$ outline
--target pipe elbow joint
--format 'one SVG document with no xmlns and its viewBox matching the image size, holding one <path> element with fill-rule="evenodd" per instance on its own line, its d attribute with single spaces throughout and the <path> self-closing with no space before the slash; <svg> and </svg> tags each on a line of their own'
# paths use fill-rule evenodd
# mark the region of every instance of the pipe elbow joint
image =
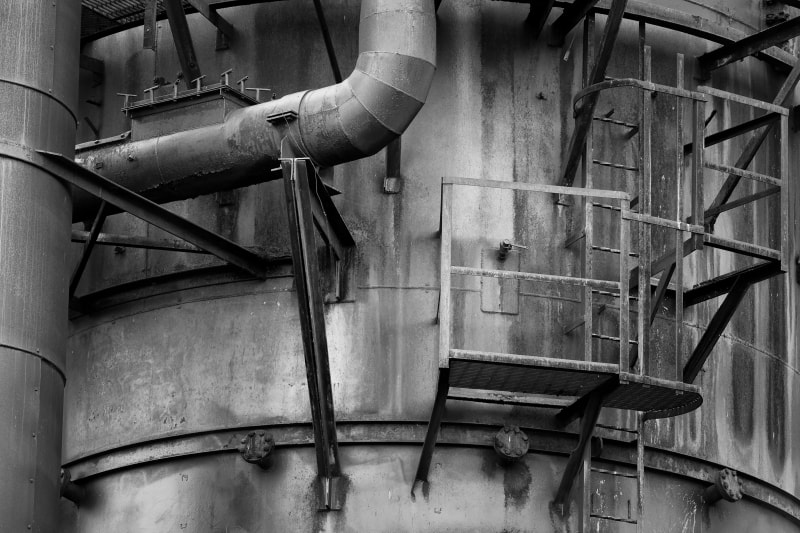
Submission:
<svg viewBox="0 0 800 533">
<path fill-rule="evenodd" d="M 292 139 L 296 149 L 321 166 L 330 166 L 372 155 L 403 133 L 424 104 L 435 73 L 436 39 L 436 20 L 433 0 L 364 0 L 361 11 L 359 54 L 354 72 L 340 84 L 306 92 L 300 103 L 296 127 L 297 139 Z"/>
</svg>

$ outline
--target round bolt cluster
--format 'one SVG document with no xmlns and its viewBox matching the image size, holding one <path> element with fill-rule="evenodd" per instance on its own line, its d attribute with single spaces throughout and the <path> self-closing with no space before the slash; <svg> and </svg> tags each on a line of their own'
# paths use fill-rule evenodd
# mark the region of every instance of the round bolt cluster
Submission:
<svg viewBox="0 0 800 533">
<path fill-rule="evenodd" d="M 250 431 L 245 437 L 241 439 L 238 449 L 244 460 L 250 463 L 256 464 L 264 468 L 268 468 L 271 463 L 271 456 L 275 446 L 274 439 L 264 430 Z"/>
<path fill-rule="evenodd" d="M 496 435 L 494 441 L 494 448 L 496 453 L 506 462 L 514 462 L 518 460 L 528 452 L 529 446 L 529 437 L 517 426 L 512 426 L 506 425 Z"/>
<path fill-rule="evenodd" d="M 738 477 L 737 472 L 728 468 L 724 468 L 719 473 L 716 481 L 716 485 L 723 499 L 732 502 L 739 501 L 742 497 L 742 484 Z"/>
</svg>

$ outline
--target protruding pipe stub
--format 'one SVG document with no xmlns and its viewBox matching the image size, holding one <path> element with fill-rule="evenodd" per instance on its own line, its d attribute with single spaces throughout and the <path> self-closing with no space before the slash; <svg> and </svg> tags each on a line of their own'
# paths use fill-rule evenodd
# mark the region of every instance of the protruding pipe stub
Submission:
<svg viewBox="0 0 800 533">
<path fill-rule="evenodd" d="M 244 460 L 249 463 L 255 464 L 264 469 L 268 469 L 272 463 L 272 453 L 275 448 L 275 443 L 273 437 L 264 430 L 250 431 L 245 437 L 241 439 L 238 449 Z"/>
<path fill-rule="evenodd" d="M 79 506 L 85 497 L 86 489 L 72 481 L 70 470 L 62 468 L 60 472 L 60 496 L 69 500 L 78 506 Z"/>
<path fill-rule="evenodd" d="M 496 435 L 494 441 L 494 449 L 503 463 L 509 464 L 517 461 L 523 457 L 528 451 L 529 447 L 529 437 L 517 426 L 506 425 Z"/>
<path fill-rule="evenodd" d="M 743 495 L 742 490 L 742 484 L 736 471 L 728 468 L 724 468 L 718 473 L 714 484 L 708 487 L 704 493 L 704 497 L 707 503 L 713 504 L 723 499 L 730 502 L 735 502 L 741 499 Z"/>
</svg>

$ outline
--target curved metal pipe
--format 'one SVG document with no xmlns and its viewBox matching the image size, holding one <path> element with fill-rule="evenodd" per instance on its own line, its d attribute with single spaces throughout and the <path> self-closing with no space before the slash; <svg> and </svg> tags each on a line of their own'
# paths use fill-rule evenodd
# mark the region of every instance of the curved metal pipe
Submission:
<svg viewBox="0 0 800 533">
<path fill-rule="evenodd" d="M 425 102 L 435 72 L 436 28 L 434 0 L 363 0 L 359 32 L 359 54 L 355 70 L 341 83 L 319 89 L 295 93 L 279 99 L 231 112 L 224 123 L 141 141 L 82 151 L 79 155 L 87 166 L 126 187 L 160 202 L 174 201 L 226 188 L 240 187 L 269 179 L 267 173 L 280 153 L 281 139 L 288 139 L 295 154 L 309 156 L 317 165 L 330 166 L 374 154 L 403 132 Z M 78 193 L 75 198 L 75 221 L 92 216 L 93 200 Z"/>
</svg>

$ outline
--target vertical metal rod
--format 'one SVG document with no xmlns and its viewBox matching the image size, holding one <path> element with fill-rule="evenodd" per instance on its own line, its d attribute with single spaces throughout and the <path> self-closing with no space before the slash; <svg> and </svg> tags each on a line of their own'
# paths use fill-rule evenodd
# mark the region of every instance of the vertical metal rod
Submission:
<svg viewBox="0 0 800 533">
<path fill-rule="evenodd" d="M 620 256 L 619 272 L 620 280 L 620 321 L 619 326 L 620 330 L 619 334 L 620 340 L 620 372 L 627 372 L 630 366 L 629 359 L 630 315 L 629 305 L 630 300 L 629 295 L 630 276 L 628 264 L 631 221 L 622 217 L 622 213 L 630 209 L 630 201 L 626 199 L 620 201 L 620 244 L 619 242 Z"/>
<path fill-rule="evenodd" d="M 683 279 L 684 270 L 683 265 L 683 231 L 675 231 L 675 238 L 675 338 L 675 364 L 676 380 L 680 381 L 682 377 L 683 341 L 683 302 L 684 298 Z M 683 98 L 676 97 L 676 139 L 675 143 L 676 159 L 676 221 L 684 220 L 683 200 L 684 162 L 683 145 L 684 147 Z M 684 54 L 676 54 L 676 88 L 684 89 Z"/>
<path fill-rule="evenodd" d="M 343 79 L 340 70 L 331 38 L 321 3 L 321 0 L 314 0 L 314 4 L 317 16 L 321 29 L 327 52 L 335 80 L 337 83 L 341 83 Z"/>
<path fill-rule="evenodd" d="M 594 212 L 591 198 L 587 197 L 582 200 L 584 204 L 584 227 L 583 274 L 584 278 L 593 278 L 593 270 Z M 584 88 L 588 85 L 594 53 L 595 19 L 594 12 L 586 16 L 584 23 L 583 48 L 583 82 Z M 586 286 L 583 291 L 584 309 L 584 361 L 593 361 L 593 295 L 591 286 Z M 583 183 L 586 188 L 592 188 L 594 184 L 592 164 L 593 158 L 593 121 L 590 121 L 582 162 Z"/>
<path fill-rule="evenodd" d="M 650 285 L 652 252 L 651 233 L 651 225 L 639 222 L 639 276 L 638 327 L 638 367 L 640 375 L 644 373 L 646 364 L 645 357 L 649 350 L 650 338 L 650 325 L 648 320 L 651 309 L 651 289 Z M 642 90 L 641 95 L 640 124 L 639 138 L 640 142 L 639 187 L 639 199 L 638 206 L 639 212 L 645 215 L 650 215 L 652 202 L 651 148 L 652 122 L 652 102 L 653 92 Z M 652 64 L 650 46 L 643 46 L 642 67 L 643 81 L 651 81 Z"/>
<path fill-rule="evenodd" d="M 638 492 L 637 499 L 637 522 L 636 527 L 637 533 L 643 533 L 644 517 L 644 492 L 645 478 L 644 455 L 644 415 L 641 413 L 637 413 L 637 483 Z"/>
<path fill-rule="evenodd" d="M 340 470 L 328 355 L 320 277 L 316 258 L 314 224 L 311 208 L 306 159 L 281 159 L 281 165 L 283 170 L 294 272 L 298 300 L 315 442 L 318 473 L 323 482 L 338 477 Z"/>
<path fill-rule="evenodd" d="M 582 456 L 581 490 L 582 494 L 581 503 L 580 522 L 581 520 L 580 531 L 583 533 L 590 533 L 591 523 L 592 504 L 591 467 L 591 435 L 590 437 L 590 443 L 584 448 Z"/>
<path fill-rule="evenodd" d="M 73 298 L 76 290 L 100 233 L 106 217 L 106 211 L 107 203 L 103 200 L 101 203 L 95 218 L 91 227 L 89 235 L 84 245 L 81 257 L 74 271 L 70 282 L 69 291 L 69 299 Z"/>
<path fill-rule="evenodd" d="M 439 340 L 439 368 L 449 368 L 450 335 L 451 321 L 450 311 L 451 283 L 451 260 L 452 218 L 453 184 L 442 184 L 441 192 L 441 246 L 440 269 Z"/>
<path fill-rule="evenodd" d="M 780 178 L 781 182 L 780 187 L 780 213 L 781 219 L 780 223 L 781 239 L 781 272 L 788 272 L 789 268 L 789 188 L 789 131 L 788 116 L 782 114 L 780 126 Z"/>
<path fill-rule="evenodd" d="M 703 212 L 704 214 L 703 196 L 703 162 L 705 145 L 704 132 L 704 102 L 696 100 L 693 103 L 692 132 L 693 140 L 691 186 L 692 186 L 691 207 L 692 218 L 690 223 L 697 224 L 704 224 Z"/>
</svg>

